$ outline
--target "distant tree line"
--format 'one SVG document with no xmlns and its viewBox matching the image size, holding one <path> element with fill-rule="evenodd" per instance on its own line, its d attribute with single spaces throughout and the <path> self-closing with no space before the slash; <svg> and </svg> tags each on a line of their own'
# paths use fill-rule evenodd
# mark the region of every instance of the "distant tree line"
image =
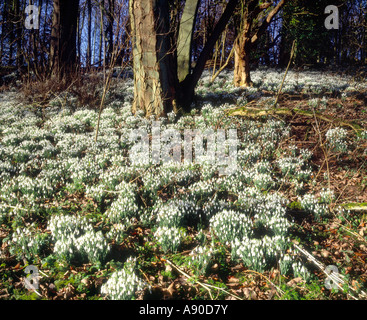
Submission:
<svg viewBox="0 0 367 320">
<path fill-rule="evenodd" d="M 145 113 L 159 115 L 180 107 L 188 108 L 197 82 L 205 68 L 211 68 L 213 75 L 225 68 L 233 68 L 236 86 L 252 86 L 250 68 L 260 65 L 285 67 L 288 63 L 293 42 L 298 43 L 293 62 L 297 66 L 326 66 L 365 65 L 367 61 L 367 0 L 277 0 L 273 1 L 247 0 L 74 0 L 7 0 L 0 3 L 0 56 L 1 70 L 17 69 L 23 72 L 31 71 L 40 79 L 51 77 L 63 77 L 92 68 L 129 65 L 134 68 L 135 86 L 135 98 L 134 109 L 144 109 Z M 331 4 L 338 8 L 338 29 L 327 29 L 324 24 L 327 16 L 324 9 Z M 37 7 L 37 27 L 30 29 L 26 27 L 25 20 L 29 14 L 25 9 L 31 5 Z"/>
</svg>

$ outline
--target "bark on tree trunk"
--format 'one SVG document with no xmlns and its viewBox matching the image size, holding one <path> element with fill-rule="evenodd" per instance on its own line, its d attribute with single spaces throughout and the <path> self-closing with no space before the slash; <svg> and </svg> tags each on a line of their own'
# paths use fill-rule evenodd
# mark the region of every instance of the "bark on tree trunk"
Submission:
<svg viewBox="0 0 367 320">
<path fill-rule="evenodd" d="M 177 68 L 179 81 L 183 81 L 190 72 L 191 70 L 191 54 L 192 48 L 193 30 L 195 26 L 196 18 L 199 6 L 201 1 L 199 0 L 186 0 L 185 6 L 179 27 L 179 31 L 177 45 Z"/>
<path fill-rule="evenodd" d="M 267 9 L 271 6 L 272 2 L 267 2 L 260 4 L 254 0 L 250 0 L 247 4 L 246 10 L 243 15 L 244 22 L 243 27 L 237 40 L 234 45 L 235 47 L 235 58 L 234 81 L 235 86 L 242 86 L 246 87 L 253 86 L 250 75 L 250 56 L 251 50 L 259 40 L 260 36 L 265 33 L 269 25 L 274 17 L 285 4 L 286 0 L 281 0 L 270 12 L 260 25 L 253 31 L 253 23 L 260 13 Z"/>
<path fill-rule="evenodd" d="M 157 117 L 164 116 L 175 106 L 175 99 L 177 84 L 176 74 L 173 56 L 168 35 L 169 31 L 169 20 L 168 0 L 131 0 L 129 4 L 133 43 L 134 81 L 134 101 L 132 109 L 133 113 L 142 109 L 147 117 L 153 115 Z"/>
<path fill-rule="evenodd" d="M 92 11 L 92 7 L 91 0 L 87 0 L 88 21 L 87 42 L 86 66 L 88 70 L 91 66 L 91 44 L 92 22 L 92 16 L 91 18 Z"/>
<path fill-rule="evenodd" d="M 22 43 L 22 30 L 23 26 L 22 21 L 22 17 L 20 11 L 21 9 L 19 0 L 15 0 L 15 15 L 17 19 L 16 27 L 17 47 L 16 63 L 18 71 L 21 71 L 21 68 L 23 64 L 23 60 Z"/>
<path fill-rule="evenodd" d="M 52 71 L 52 76 L 57 76 L 59 73 L 60 66 L 59 66 L 60 44 L 60 34 L 61 30 L 60 21 L 60 4 L 59 0 L 54 0 L 53 3 L 52 24 L 51 35 L 50 58 L 50 67 Z"/>
<path fill-rule="evenodd" d="M 9 1 L 9 9 L 8 7 L 9 13 L 9 38 L 9 65 L 12 65 L 14 62 L 13 56 L 14 50 L 14 41 L 16 36 L 15 33 L 15 28 L 13 27 L 16 22 L 16 18 L 14 10 L 14 5 L 13 1 Z"/>
<path fill-rule="evenodd" d="M 3 61 L 3 55 L 4 43 L 6 32 L 6 26 L 8 22 L 8 13 L 7 9 L 6 4 L 3 5 L 2 16 L 2 23 L 0 24 L 1 28 L 0 43 L 0 62 L 2 65 Z"/>
<path fill-rule="evenodd" d="M 99 3 L 100 11 L 100 17 L 99 26 L 100 30 L 99 35 L 99 66 L 102 67 L 104 60 L 102 57 L 102 53 L 105 51 L 104 48 L 104 42 L 103 44 L 104 35 L 103 16 L 103 9 L 102 7 L 103 3 L 101 2 Z"/>
<path fill-rule="evenodd" d="M 194 90 L 205 67 L 206 62 L 212 53 L 215 45 L 218 39 L 225 28 L 237 5 L 240 0 L 230 0 L 227 5 L 225 10 L 207 41 L 198 59 L 194 70 L 186 76 L 184 80 L 179 82 L 177 71 L 177 61 L 175 51 L 172 45 L 170 33 L 168 0 L 130 0 L 129 7 L 130 15 L 131 31 L 133 46 L 134 80 L 134 101 L 132 109 L 133 113 L 139 110 L 143 110 L 146 116 L 155 115 L 156 117 L 165 116 L 168 112 L 173 111 L 177 112 L 177 107 L 181 107 L 185 111 L 189 111 L 194 95 Z"/>
<path fill-rule="evenodd" d="M 251 48 L 250 39 L 246 38 L 241 45 L 237 40 L 235 44 L 235 59 L 234 78 L 234 82 L 235 86 L 240 87 L 249 87 L 253 85 L 250 74 L 250 56 Z"/>
<path fill-rule="evenodd" d="M 177 99 L 180 106 L 182 106 L 185 111 L 189 111 L 189 107 L 193 99 L 194 95 L 194 91 L 197 84 L 205 68 L 206 63 L 212 54 L 216 43 L 222 33 L 225 29 L 237 6 L 240 0 L 230 0 L 227 4 L 225 9 L 223 13 L 206 42 L 206 43 L 199 57 L 196 62 L 195 66 L 192 73 L 188 74 L 184 81 L 180 81 L 180 89 L 178 92 Z"/>
<path fill-rule="evenodd" d="M 52 75 L 61 78 L 70 75 L 76 71 L 76 46 L 77 30 L 78 8 L 79 6 L 77 1 L 71 0 L 54 0 L 53 5 L 53 18 L 51 36 L 51 53 Z"/>
<path fill-rule="evenodd" d="M 107 19 L 106 36 L 108 42 L 106 56 L 106 65 L 109 65 L 111 61 L 113 53 L 114 46 L 113 41 L 113 34 L 114 36 L 113 30 L 115 13 L 114 12 L 115 4 L 114 0 L 109 0 L 108 3 L 108 8 L 104 10 L 106 10 Z"/>
</svg>

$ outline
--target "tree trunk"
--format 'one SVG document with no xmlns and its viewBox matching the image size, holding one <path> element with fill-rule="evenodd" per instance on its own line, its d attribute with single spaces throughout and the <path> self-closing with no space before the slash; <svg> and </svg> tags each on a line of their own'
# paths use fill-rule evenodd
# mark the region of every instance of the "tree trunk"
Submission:
<svg viewBox="0 0 367 320">
<path fill-rule="evenodd" d="M 164 116 L 172 110 L 176 112 L 178 107 L 189 112 L 195 88 L 218 39 L 229 21 L 237 5 L 240 0 L 229 0 L 225 10 L 208 39 L 197 61 L 195 68 L 180 83 L 178 79 L 177 56 L 172 44 L 170 28 L 168 0 L 130 0 L 129 4 L 131 31 L 133 46 L 134 80 L 134 101 L 132 111 L 143 110 L 147 117 L 153 115 L 157 117 Z M 187 61 L 191 58 L 186 56 Z"/>
<path fill-rule="evenodd" d="M 54 0 L 53 5 L 53 11 L 51 39 L 51 51 L 52 71 L 52 75 L 61 78 L 75 72 L 76 70 L 76 45 L 77 29 L 78 7 L 78 2 L 73 0 Z"/>
<path fill-rule="evenodd" d="M 91 50 L 91 42 L 92 24 L 92 17 L 91 19 L 92 9 L 91 0 L 87 0 L 87 7 L 88 17 L 87 36 L 87 47 L 86 62 L 86 66 L 88 70 L 91 66 L 91 55 L 92 57 Z"/>
<path fill-rule="evenodd" d="M 102 53 L 105 51 L 104 48 L 103 40 L 104 36 L 103 15 L 103 12 L 102 3 L 101 1 L 99 5 L 100 10 L 99 29 L 100 33 L 99 34 L 99 66 L 102 67 L 103 61 L 105 59 L 102 59 Z"/>
<path fill-rule="evenodd" d="M 6 62 L 3 62 L 4 43 L 6 32 L 6 28 L 8 17 L 6 5 L 6 3 L 3 4 L 2 17 L 2 23 L 0 24 L 1 28 L 0 43 L 0 65 L 4 65 L 2 64 Z"/>
<path fill-rule="evenodd" d="M 37 71 L 38 73 L 38 70 L 42 70 L 43 74 L 45 70 L 43 68 L 44 65 L 43 56 L 41 53 L 42 52 L 41 37 L 40 24 L 41 26 L 40 20 L 41 22 L 41 13 L 43 5 L 43 0 L 39 0 L 39 8 L 38 17 L 39 27 L 37 30 L 33 30 L 34 35 L 33 40 L 34 41 L 33 48 L 33 57 L 35 66 L 34 67 Z"/>
<path fill-rule="evenodd" d="M 175 96 L 177 85 L 177 81 L 173 56 L 168 35 L 169 29 L 169 15 L 168 0 L 130 0 L 129 6 L 133 43 L 134 83 L 134 101 L 132 111 L 143 110 L 147 117 L 153 115 L 157 117 L 164 116 L 171 111 L 175 103 Z"/>
<path fill-rule="evenodd" d="M 177 65 L 178 77 L 179 81 L 183 81 L 186 77 L 191 71 L 191 54 L 192 48 L 193 30 L 195 25 L 197 13 L 201 0 L 186 0 L 185 6 L 179 27 L 179 32 L 177 44 Z"/>
<path fill-rule="evenodd" d="M 251 0 L 246 6 L 242 15 L 243 23 L 242 28 L 239 35 L 234 44 L 235 48 L 235 57 L 234 80 L 234 85 L 238 87 L 247 87 L 252 86 L 250 75 L 250 63 L 251 41 L 251 37 L 252 25 L 254 20 L 261 11 L 258 5 L 257 6 L 257 1 Z"/>
<path fill-rule="evenodd" d="M 60 18 L 60 5 L 59 0 L 54 0 L 53 3 L 52 24 L 51 35 L 50 58 L 50 67 L 52 71 L 52 75 L 54 76 L 58 76 L 60 68 L 59 64 L 60 46 L 60 35 L 61 31 Z"/>
<path fill-rule="evenodd" d="M 178 90 L 178 97 L 177 95 L 178 104 L 183 107 L 184 111 L 189 111 L 189 107 L 193 99 L 194 95 L 194 91 L 197 84 L 205 68 L 206 63 L 212 54 L 216 43 L 222 33 L 225 29 L 237 6 L 240 0 L 230 0 L 227 4 L 225 9 L 223 13 L 206 42 L 204 47 L 199 57 L 196 62 L 195 66 L 193 70 L 184 80 L 180 82 L 180 90 Z"/>
<path fill-rule="evenodd" d="M 15 34 L 15 30 L 14 26 L 16 22 L 16 18 L 14 10 L 14 5 L 13 1 L 10 1 L 8 11 L 9 9 L 9 17 L 8 26 L 10 30 L 8 31 L 9 33 L 9 61 L 8 63 L 10 66 L 13 65 L 14 61 L 13 57 L 14 51 L 14 41 L 16 36 Z"/>
<path fill-rule="evenodd" d="M 16 40 L 17 46 L 16 63 L 18 71 L 20 72 L 23 64 L 22 42 L 22 34 L 23 28 L 21 11 L 20 4 L 19 0 L 15 0 L 15 11 L 16 21 L 17 21 L 15 25 L 16 27 Z"/>
<path fill-rule="evenodd" d="M 76 44 L 77 42 L 76 51 L 76 61 L 77 65 L 80 65 L 81 59 L 81 36 L 84 25 L 84 16 L 82 20 L 80 16 L 80 11 L 78 10 L 77 24 L 76 35 Z"/>
<path fill-rule="evenodd" d="M 258 1 L 250 0 L 246 5 L 245 11 L 243 13 L 243 25 L 239 36 L 234 45 L 235 47 L 235 58 L 234 81 L 235 86 L 243 87 L 248 87 L 253 85 L 250 75 L 250 57 L 251 49 L 255 46 L 259 39 L 266 31 L 272 20 L 286 2 L 286 0 L 281 0 L 270 12 L 260 25 L 253 29 L 254 20 L 258 18 L 260 14 L 271 6 L 272 2 L 267 2 L 260 4 Z"/>
<path fill-rule="evenodd" d="M 249 87 L 253 85 L 250 74 L 250 61 L 251 43 L 248 37 L 244 36 L 240 41 L 236 41 L 234 45 L 235 47 L 235 57 L 234 78 L 234 82 L 235 86 L 240 87 Z"/>
<path fill-rule="evenodd" d="M 106 36 L 108 40 L 107 55 L 106 60 L 106 64 L 109 65 L 111 61 L 113 53 L 113 46 L 114 48 L 113 39 L 113 30 L 114 18 L 115 14 L 114 12 L 115 8 L 115 4 L 114 0 L 109 0 L 108 2 L 107 19 L 108 23 L 106 29 Z"/>
</svg>

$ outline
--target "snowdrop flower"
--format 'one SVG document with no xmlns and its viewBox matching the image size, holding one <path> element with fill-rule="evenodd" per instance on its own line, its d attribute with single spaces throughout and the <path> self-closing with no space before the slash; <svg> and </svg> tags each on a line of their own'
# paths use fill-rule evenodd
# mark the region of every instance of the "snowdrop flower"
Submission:
<svg viewBox="0 0 367 320">
<path fill-rule="evenodd" d="M 18 227 L 13 233 L 11 239 L 7 242 L 10 247 L 10 253 L 16 255 L 20 259 L 25 258 L 32 261 L 36 259 L 38 255 L 40 255 L 42 251 L 48 244 L 48 234 L 39 232 L 34 224 L 33 224 L 28 227 L 24 228 Z"/>
<path fill-rule="evenodd" d="M 177 252 L 179 246 L 183 237 L 186 236 L 185 232 L 176 227 L 168 227 L 162 226 L 164 227 L 158 227 L 158 228 L 154 234 L 154 236 L 157 240 L 158 242 L 161 246 L 163 251 L 166 252 L 173 252 L 173 253 Z"/>
<path fill-rule="evenodd" d="M 316 199 L 314 195 L 310 194 L 306 194 L 301 200 L 300 202 L 303 209 L 313 214 L 317 220 L 319 220 L 324 216 L 327 214 L 327 209 L 326 205 L 322 204 Z"/>
<path fill-rule="evenodd" d="M 219 212 L 214 216 L 210 219 L 210 226 L 214 233 L 219 239 L 223 243 L 228 245 L 232 239 L 247 237 L 252 236 L 252 230 L 253 224 L 251 219 L 244 214 L 235 211 L 229 210 L 224 210 Z"/>
<path fill-rule="evenodd" d="M 294 274 L 295 277 L 299 277 L 303 278 L 306 282 L 311 278 L 311 274 L 304 265 L 298 261 L 293 263 L 292 262 L 292 267 Z"/>
<path fill-rule="evenodd" d="M 191 258 L 192 257 L 191 261 L 189 261 L 189 265 L 195 274 L 200 275 L 205 275 L 209 268 L 211 263 L 212 258 L 214 254 L 214 249 L 211 247 L 208 248 L 203 246 L 197 246 L 199 247 L 195 247 L 190 253 Z"/>
<path fill-rule="evenodd" d="M 142 290 L 147 286 L 145 282 L 138 278 L 134 271 L 134 267 L 135 263 L 134 259 L 130 258 L 126 261 L 123 269 L 115 271 L 110 277 L 106 283 L 102 285 L 101 290 L 101 294 L 106 296 L 112 300 L 134 300 L 136 292 Z"/>
<path fill-rule="evenodd" d="M 119 223 L 122 221 L 128 220 L 136 216 L 139 208 L 136 202 L 136 186 L 123 181 L 116 187 L 116 191 L 119 192 L 117 199 L 114 201 L 109 209 L 106 213 L 106 216 L 113 222 Z"/>
<path fill-rule="evenodd" d="M 330 129 L 326 132 L 326 139 L 327 143 L 332 151 L 337 152 L 345 153 L 348 149 L 348 145 L 346 140 L 347 136 L 347 132 L 345 129 L 338 127 Z"/>
<path fill-rule="evenodd" d="M 52 216 L 49 222 L 48 228 L 51 232 L 54 242 L 55 240 L 54 252 L 64 258 L 69 262 L 73 259 L 79 257 L 83 260 L 94 262 L 103 261 L 110 249 L 109 245 L 100 231 L 96 233 L 90 223 L 85 218 L 72 216 Z"/>
</svg>

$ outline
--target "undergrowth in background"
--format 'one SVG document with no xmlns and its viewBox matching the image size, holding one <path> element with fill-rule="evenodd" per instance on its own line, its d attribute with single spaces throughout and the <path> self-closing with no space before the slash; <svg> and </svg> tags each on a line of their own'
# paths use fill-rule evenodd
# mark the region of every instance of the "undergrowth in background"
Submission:
<svg viewBox="0 0 367 320">
<path fill-rule="evenodd" d="M 365 212 L 340 204 L 365 202 L 367 143 L 367 130 L 358 135 L 351 130 L 313 119 L 270 117 L 261 117 L 255 120 L 225 116 L 224 110 L 256 101 L 262 108 L 271 107 L 282 78 L 282 73 L 266 69 L 253 72 L 254 87 L 246 89 L 235 88 L 229 72 L 224 72 L 211 84 L 209 73 L 204 75 L 199 83 L 196 100 L 191 113 L 178 117 L 173 114 L 161 120 L 161 132 L 174 128 L 183 134 L 183 129 L 238 129 L 238 169 L 230 175 L 219 175 L 217 166 L 204 160 L 198 163 L 162 163 L 157 165 L 147 159 L 130 157 L 133 144 L 129 138 L 132 129 L 144 129 L 151 135 L 153 119 L 146 119 L 142 113 L 132 115 L 133 85 L 132 78 L 114 79 L 100 119 L 98 142 L 93 141 L 98 112 L 88 104 L 90 97 L 75 94 L 81 87 L 70 86 L 64 93 L 48 97 L 41 106 L 17 101 L 17 92 L 2 92 L 0 98 L 0 242 L 0 297 L 4 299 L 291 299 L 342 299 L 365 298 L 366 260 Z M 367 86 L 347 78 L 311 72 L 290 72 L 279 103 L 286 107 L 296 106 L 340 115 L 339 104 L 365 115 L 358 118 L 366 125 L 366 105 L 355 99 L 356 92 L 366 92 Z M 294 245 L 307 250 L 320 264 L 337 266 L 344 281 L 342 289 L 331 291 L 325 288 L 326 275 Z M 40 271 L 39 290 L 32 293 L 24 287 L 24 267 L 34 264 Z M 343 188 L 337 183 L 341 180 L 350 182 Z M 286 99 L 298 95 L 298 100 Z"/>
</svg>

